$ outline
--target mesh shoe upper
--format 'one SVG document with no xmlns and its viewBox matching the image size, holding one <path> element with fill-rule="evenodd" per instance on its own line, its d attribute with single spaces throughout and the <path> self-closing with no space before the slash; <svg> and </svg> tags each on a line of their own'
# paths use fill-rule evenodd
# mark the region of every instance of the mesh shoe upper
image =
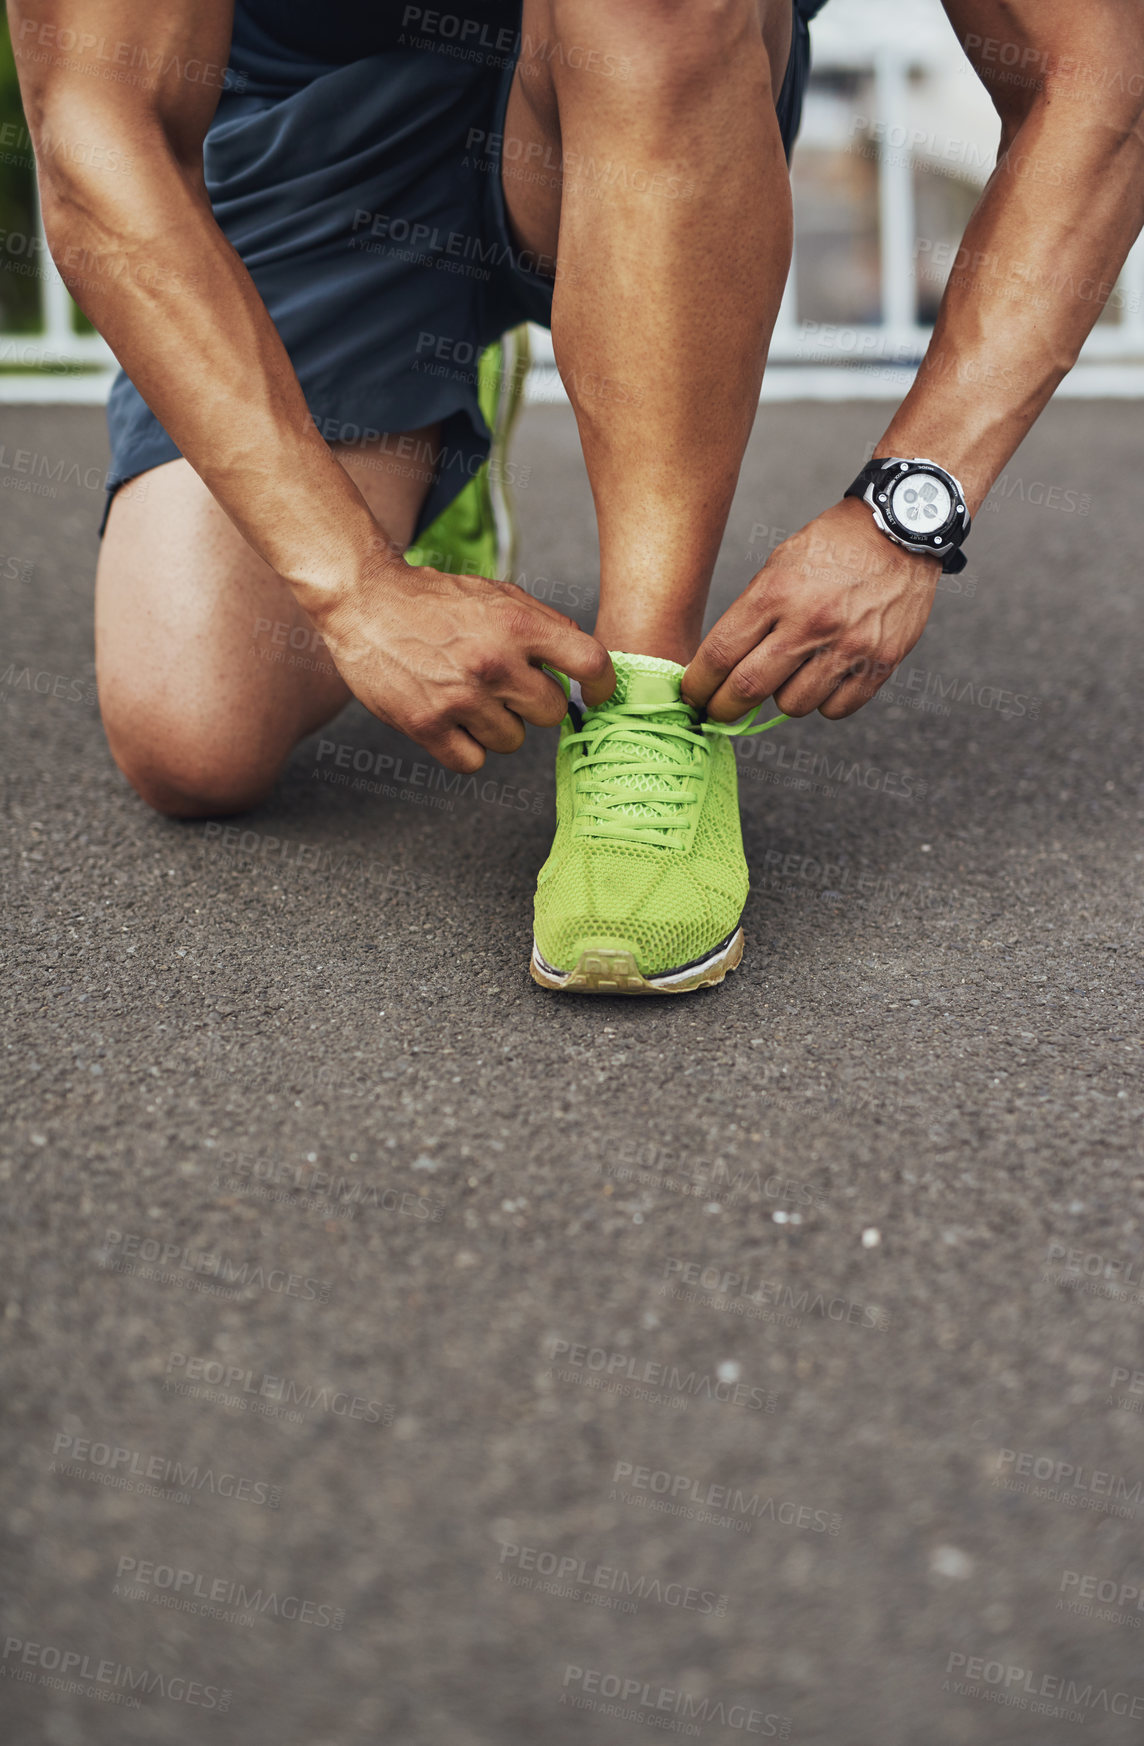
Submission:
<svg viewBox="0 0 1144 1746">
<path fill-rule="evenodd" d="M 478 403 L 493 436 L 490 457 L 439 516 L 404 553 L 410 565 L 427 565 L 452 574 L 473 574 L 496 580 L 509 580 L 514 564 L 515 528 L 506 489 L 506 451 L 522 403 L 529 360 L 527 330 L 520 327 L 484 350 L 478 362 Z"/>
<path fill-rule="evenodd" d="M 704 731 L 699 712 L 682 702 L 678 687 L 684 668 L 656 658 L 613 654 L 618 686 L 607 704 L 565 718 L 557 764 L 557 829 L 553 849 L 540 873 L 535 908 L 536 943 L 542 956 L 555 970 L 572 970 L 583 951 L 604 946 L 631 949 L 643 976 L 661 974 L 705 957 L 735 931 L 748 893 L 748 874 L 741 838 L 735 758 L 727 737 Z"/>
</svg>

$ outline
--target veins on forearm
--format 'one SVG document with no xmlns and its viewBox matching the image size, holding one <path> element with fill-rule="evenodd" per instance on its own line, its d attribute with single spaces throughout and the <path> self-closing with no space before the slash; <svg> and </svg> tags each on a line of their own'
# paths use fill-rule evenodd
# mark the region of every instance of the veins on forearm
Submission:
<svg viewBox="0 0 1144 1746">
<path fill-rule="evenodd" d="M 1054 116 L 1050 100 L 1040 100 L 1013 135 L 951 260 L 934 260 L 934 266 L 951 266 L 933 338 L 914 385 L 876 452 L 930 453 L 954 469 L 969 495 L 974 512 L 1080 353 L 1084 341 L 1108 302 L 1123 297 L 1115 285 L 1144 211 L 1138 191 L 1140 141 L 1132 127 L 1113 128 L 1114 141 L 1100 119 L 1075 111 Z"/>
</svg>

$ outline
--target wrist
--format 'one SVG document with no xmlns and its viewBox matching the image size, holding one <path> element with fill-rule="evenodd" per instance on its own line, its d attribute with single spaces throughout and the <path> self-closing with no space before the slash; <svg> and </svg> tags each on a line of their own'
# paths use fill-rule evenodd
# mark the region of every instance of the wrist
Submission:
<svg viewBox="0 0 1144 1746">
<path fill-rule="evenodd" d="M 879 529 L 867 505 L 855 498 L 843 498 L 795 539 L 808 541 L 807 561 L 822 564 L 826 570 L 845 569 L 863 581 L 910 576 L 928 583 L 941 573 L 941 559 L 926 553 L 914 553 L 897 544 Z"/>
<path fill-rule="evenodd" d="M 941 560 L 924 553 L 907 552 L 881 532 L 867 507 L 854 498 L 843 498 L 778 547 L 769 563 L 781 568 L 793 563 L 804 576 L 814 576 L 833 586 L 848 580 L 855 587 L 876 587 L 898 592 L 903 588 L 918 588 L 931 593 L 941 575 Z"/>
<path fill-rule="evenodd" d="M 386 602 L 408 585 L 411 572 L 402 555 L 404 547 L 392 540 L 373 522 L 364 540 L 359 539 L 350 549 L 329 557 L 321 556 L 286 578 L 296 599 L 322 634 L 357 618 L 363 611 L 375 618 L 385 611 Z"/>
<path fill-rule="evenodd" d="M 892 425 L 872 452 L 871 459 L 923 456 L 935 462 L 949 472 L 961 483 L 970 516 L 976 517 L 1004 464 L 994 466 L 995 433 L 991 430 L 968 429 L 953 407 L 947 407 L 941 422 L 943 429 L 935 430 L 931 419 L 920 422 L 918 430 L 912 434 L 907 426 Z"/>
</svg>

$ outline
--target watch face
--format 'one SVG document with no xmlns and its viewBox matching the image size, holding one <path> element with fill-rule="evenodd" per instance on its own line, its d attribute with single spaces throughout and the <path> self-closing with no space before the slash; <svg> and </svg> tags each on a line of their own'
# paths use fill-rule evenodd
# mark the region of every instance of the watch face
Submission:
<svg viewBox="0 0 1144 1746">
<path fill-rule="evenodd" d="M 945 531 L 954 519 L 955 501 L 944 482 L 928 474 L 905 473 L 891 485 L 888 496 L 888 509 L 893 519 L 909 538 L 930 538 Z"/>
</svg>

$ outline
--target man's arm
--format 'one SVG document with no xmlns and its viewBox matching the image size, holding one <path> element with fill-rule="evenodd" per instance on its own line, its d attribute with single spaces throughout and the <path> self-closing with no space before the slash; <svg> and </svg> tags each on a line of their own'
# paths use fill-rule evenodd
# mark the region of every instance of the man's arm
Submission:
<svg viewBox="0 0 1144 1746">
<path fill-rule="evenodd" d="M 606 653 L 567 619 L 514 588 L 410 569 L 314 426 L 288 355 L 248 272 L 214 220 L 204 182 L 201 148 L 220 93 L 231 41 L 232 0 L 9 0 L 9 22 L 29 127 L 36 147 L 46 234 L 61 275 L 173 439 L 251 546 L 284 578 L 322 632 L 346 681 L 363 703 L 456 769 L 476 769 L 487 747 L 509 751 L 524 737 L 518 717 L 551 724 L 564 712 L 559 687 L 538 669 L 543 659 L 608 691 L 613 682 Z M 100 77 L 90 69 L 97 44 L 114 75 L 118 44 L 134 70 L 131 81 Z M 108 153 L 113 164 L 126 153 L 131 169 L 107 173 Z"/>
<path fill-rule="evenodd" d="M 932 458 L 960 478 L 974 513 L 1078 356 L 1144 222 L 1144 3 L 1128 0 L 945 0 L 946 10 L 1002 118 L 999 162 L 970 221 L 919 376 L 873 454 Z M 710 633 L 685 676 L 685 693 L 719 719 L 732 720 L 769 695 L 789 714 L 849 715 L 870 698 L 919 639 L 931 608 L 940 565 L 898 550 L 875 528 L 868 508 L 850 499 L 831 508 L 782 546 Z"/>
</svg>

